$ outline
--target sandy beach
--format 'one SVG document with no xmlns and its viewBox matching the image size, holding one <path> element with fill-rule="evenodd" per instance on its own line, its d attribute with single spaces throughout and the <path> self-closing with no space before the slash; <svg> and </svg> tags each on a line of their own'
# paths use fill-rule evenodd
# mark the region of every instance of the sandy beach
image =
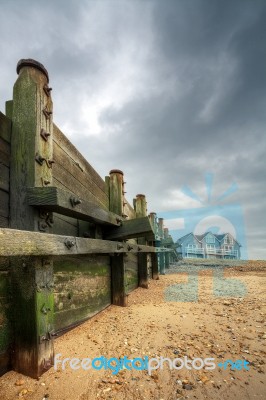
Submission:
<svg viewBox="0 0 266 400">
<path fill-rule="evenodd" d="M 17 398 L 36 400 L 48 399 L 52 400 L 137 399 L 173 400 L 180 399 L 263 399 L 266 395 L 265 366 L 266 342 L 266 323 L 265 316 L 266 294 L 266 261 L 250 261 L 242 265 L 223 268 L 223 288 L 217 292 L 217 282 L 212 278 L 216 273 L 213 267 L 191 271 L 189 282 L 187 273 L 178 266 L 173 266 L 157 281 L 150 281 L 149 289 L 138 288 L 128 296 L 128 307 L 123 308 L 111 306 L 83 324 L 55 340 L 55 354 L 60 354 L 60 359 L 69 358 L 90 359 L 103 356 L 107 359 L 112 357 L 133 359 L 137 358 L 160 359 L 160 357 L 185 360 L 204 359 L 209 358 L 214 359 L 215 368 L 207 370 L 205 365 L 200 369 L 200 361 L 195 364 L 197 368 L 181 367 L 170 369 L 170 365 L 166 360 L 162 367 L 151 371 L 123 368 L 115 375 L 111 370 L 81 369 L 72 370 L 66 361 L 64 371 L 60 363 L 56 371 L 53 367 L 37 380 L 32 379 L 11 371 L 0 378 L 0 386 L 1 400 L 13 400 Z M 198 285 L 197 299 L 191 299 L 189 293 L 191 282 Z M 221 296 L 225 286 L 231 289 L 226 296 Z M 238 363 L 233 366 L 227 361 L 226 369 L 224 364 L 227 360 Z M 246 294 L 239 293 L 239 289 L 246 289 Z M 154 360 L 153 368 L 157 367 Z"/>
</svg>

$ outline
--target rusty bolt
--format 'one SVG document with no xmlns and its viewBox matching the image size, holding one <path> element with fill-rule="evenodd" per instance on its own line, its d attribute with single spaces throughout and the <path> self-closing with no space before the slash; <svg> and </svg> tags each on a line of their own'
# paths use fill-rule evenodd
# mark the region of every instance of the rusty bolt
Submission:
<svg viewBox="0 0 266 400">
<path fill-rule="evenodd" d="M 49 84 L 45 84 L 43 88 L 44 91 L 47 96 L 50 97 L 50 93 L 52 90 L 52 88 L 47 85 Z"/>
<path fill-rule="evenodd" d="M 52 164 L 56 162 L 53 160 L 47 160 L 47 164 L 48 168 L 52 168 Z"/>
<path fill-rule="evenodd" d="M 46 222 L 42 221 L 39 221 L 38 225 L 39 229 L 41 232 L 45 232 L 48 226 Z"/>
<path fill-rule="evenodd" d="M 70 202 L 73 208 L 74 207 L 77 205 L 81 204 L 82 202 L 81 200 L 72 196 L 70 198 Z"/>
<path fill-rule="evenodd" d="M 49 119 L 51 115 L 52 113 L 53 115 L 53 112 L 45 109 L 43 109 L 43 112 L 47 120 L 48 119 Z"/>
<path fill-rule="evenodd" d="M 46 142 L 48 139 L 51 134 L 47 132 L 43 129 L 41 129 L 40 137 L 41 136 Z"/>
<path fill-rule="evenodd" d="M 50 227 L 52 227 L 52 226 L 54 222 L 54 220 L 52 216 L 50 218 L 48 215 L 48 218 L 46 220 L 47 225 Z"/>
<path fill-rule="evenodd" d="M 38 152 L 35 157 L 36 162 L 37 162 L 41 165 L 43 165 L 43 161 L 45 160 L 44 156 L 43 158 Z"/>
<path fill-rule="evenodd" d="M 71 249 L 71 246 L 72 248 L 75 244 L 74 240 L 68 239 L 66 239 L 64 243 L 67 248 L 70 249 Z"/>
</svg>

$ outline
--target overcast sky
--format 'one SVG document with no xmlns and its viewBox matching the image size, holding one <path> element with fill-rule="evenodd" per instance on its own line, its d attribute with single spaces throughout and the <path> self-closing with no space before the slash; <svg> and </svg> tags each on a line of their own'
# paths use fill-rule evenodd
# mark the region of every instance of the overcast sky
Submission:
<svg viewBox="0 0 266 400">
<path fill-rule="evenodd" d="M 149 211 L 156 211 L 158 215 L 168 215 L 171 228 L 175 229 L 173 220 L 177 215 L 173 211 L 183 212 L 185 221 L 180 227 L 179 236 L 192 226 L 186 219 L 191 208 L 206 207 L 205 217 L 214 210 L 218 216 L 220 211 L 225 215 L 233 203 L 238 205 L 238 228 L 247 236 L 248 258 L 265 258 L 266 202 L 265 168 L 266 146 L 266 0 L 100 0 L 28 1 L 0 0 L 0 55 L 0 108 L 3 113 L 5 100 L 11 99 L 17 61 L 22 58 L 33 58 L 43 63 L 49 72 L 54 106 L 54 120 L 103 178 L 113 168 L 123 169 L 127 183 L 127 199 L 131 201 L 137 193 L 146 193 Z M 207 205 L 209 185 L 205 184 L 206 174 L 213 174 L 213 195 Z M 238 185 L 236 191 L 218 202 L 218 198 L 233 184 Z M 184 186 L 189 187 L 201 200 L 192 199 L 187 189 L 184 194 Z M 234 226 L 229 210 L 228 223 Z M 221 219 L 215 225 L 222 224 Z"/>
</svg>

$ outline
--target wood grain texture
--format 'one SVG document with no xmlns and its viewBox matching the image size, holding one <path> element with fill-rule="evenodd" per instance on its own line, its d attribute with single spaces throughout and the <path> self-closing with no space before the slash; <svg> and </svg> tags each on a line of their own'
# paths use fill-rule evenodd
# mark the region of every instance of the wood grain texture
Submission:
<svg viewBox="0 0 266 400">
<path fill-rule="evenodd" d="M 131 244 L 129 249 L 127 244 L 119 242 L 96 239 L 91 239 L 42 233 L 25 231 L 10 229 L 6 229 L 0 228 L 0 256 L 4 257 L 17 256 L 56 256 L 71 255 L 94 254 L 125 253 L 129 252 L 133 253 L 144 252 L 154 252 L 156 248 L 149 246 L 144 246 Z M 71 246 L 69 249 L 64 242 L 69 241 Z"/>
<path fill-rule="evenodd" d="M 54 261 L 54 292 L 55 314 L 55 330 L 59 332 L 79 323 L 89 318 L 111 304 L 111 288 L 110 265 L 110 260 L 108 256 L 102 255 L 91 255 L 86 257 L 80 258 L 69 257 L 63 261 Z"/>
<path fill-rule="evenodd" d="M 0 190 L 2 190 L 8 193 L 9 191 L 9 168 L 1 163 L 1 160 L 0 162 Z M 0 200 L 1 202 L 1 198 L 0 196 Z"/>
<path fill-rule="evenodd" d="M 124 254 L 120 254 L 120 255 L 113 257 L 111 257 L 111 292 L 112 304 L 123 307 L 127 306 L 126 285 L 125 261 L 125 257 Z"/>
<path fill-rule="evenodd" d="M 136 218 L 136 214 L 134 209 L 133 208 L 128 202 L 125 198 L 126 205 L 125 203 L 124 208 L 124 214 L 128 216 L 128 219 L 132 219 Z"/>
<path fill-rule="evenodd" d="M 27 204 L 27 187 L 43 186 L 45 181 L 52 185 L 52 169 L 47 162 L 36 162 L 37 155 L 47 160 L 52 160 L 52 115 L 46 116 L 43 111 L 52 112 L 52 103 L 51 96 L 47 96 L 43 88 L 47 83 L 47 78 L 39 69 L 32 66 L 23 66 L 20 71 L 14 87 L 13 96 L 12 127 L 10 171 L 11 178 L 10 185 L 10 224 L 12 228 L 29 230 L 33 236 L 39 235 L 33 231 L 38 230 L 39 211 Z M 46 275 L 45 268 L 40 258 L 36 259 L 28 257 L 26 269 L 20 259 L 11 258 L 12 310 L 16 316 L 13 322 L 14 336 L 14 351 L 12 355 L 12 365 L 14 370 L 35 378 L 41 375 L 47 367 L 53 365 L 53 340 L 40 340 L 41 337 L 46 337 L 52 329 L 53 303 L 53 296 L 51 290 L 40 291 L 36 289 L 40 274 Z M 25 250 L 25 254 L 33 249 L 32 255 L 39 253 L 35 241 L 25 238 L 17 239 L 15 246 L 18 255 Z M 8 247 L 6 241 L 8 234 L 0 235 L 1 251 Z M 46 142 L 41 136 L 42 129 L 51 134 Z M 43 304 L 52 311 L 45 313 L 41 311 Z M 52 274 L 52 265 L 49 265 L 49 270 Z M 9 240 L 13 241 L 10 235 Z"/>
<path fill-rule="evenodd" d="M 6 141 L 0 137 L 0 163 L 8 167 L 10 166 L 10 144 Z"/>
<path fill-rule="evenodd" d="M 8 217 L 2 217 L 0 214 L 0 228 L 8 228 L 9 226 L 9 221 Z M 0 196 L 1 198 L 1 193 Z"/>
<path fill-rule="evenodd" d="M 0 216 L 5 218 L 9 218 L 9 194 L 6 192 L 2 190 L 0 190 L 0 200 L 1 198 L 0 205 Z"/>
<path fill-rule="evenodd" d="M 53 233 L 57 235 L 62 235 L 66 234 L 69 236 L 80 236 L 79 233 L 78 223 L 77 219 L 74 219 L 67 216 L 62 215 L 55 213 L 53 213 L 53 217 L 54 221 L 53 226 Z"/>
<path fill-rule="evenodd" d="M 120 240 L 133 238 L 142 237 L 146 235 L 150 235 L 153 233 L 149 218 L 147 217 L 139 218 L 128 220 L 123 221 L 121 226 L 107 230 L 104 234 L 104 238 L 108 240 Z"/>
<path fill-rule="evenodd" d="M 92 221 L 103 224 L 118 226 L 121 218 L 113 213 L 103 209 L 93 202 L 73 195 L 71 193 L 55 187 L 45 187 L 41 188 L 28 188 L 28 204 L 34 206 L 42 207 L 48 210 L 72 217 L 73 218 L 77 218 L 83 220 Z M 78 201 L 75 206 L 74 201 Z"/>
<path fill-rule="evenodd" d="M 54 177 L 68 188 L 68 190 L 74 190 L 75 194 L 85 198 L 89 198 L 95 202 L 101 204 L 104 208 L 108 208 L 108 196 L 106 192 L 105 182 L 98 174 L 88 162 L 79 152 L 60 130 L 55 124 L 54 127 L 54 159 L 55 163 L 53 169 Z"/>
<path fill-rule="evenodd" d="M 11 137 L 11 120 L 7 117 L 1 112 L 0 113 L 0 137 L 6 141 L 6 142 L 10 143 Z"/>
</svg>

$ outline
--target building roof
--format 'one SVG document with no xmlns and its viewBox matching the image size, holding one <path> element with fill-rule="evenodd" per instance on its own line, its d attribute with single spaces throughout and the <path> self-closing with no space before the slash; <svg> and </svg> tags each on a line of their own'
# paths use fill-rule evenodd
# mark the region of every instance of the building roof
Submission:
<svg viewBox="0 0 266 400">
<path fill-rule="evenodd" d="M 196 239 L 200 242 L 202 242 L 203 238 L 208 234 L 210 233 L 211 234 L 216 238 L 217 238 L 217 240 L 221 242 L 224 238 L 228 234 L 233 237 L 234 241 L 240 246 L 241 246 L 239 242 L 229 233 L 228 232 L 223 234 L 215 234 L 209 231 L 203 234 L 199 235 L 194 235 L 192 232 L 185 235 L 177 240 L 177 243 L 182 244 L 187 237 L 191 235 L 193 235 L 195 239 Z"/>
</svg>

